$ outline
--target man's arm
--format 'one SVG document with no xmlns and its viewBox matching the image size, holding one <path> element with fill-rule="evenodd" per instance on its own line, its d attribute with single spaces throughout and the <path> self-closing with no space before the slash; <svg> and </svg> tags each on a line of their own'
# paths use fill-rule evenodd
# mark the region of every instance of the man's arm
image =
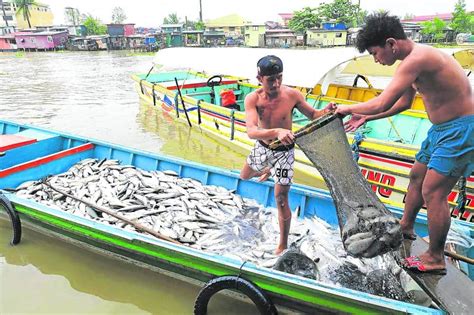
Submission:
<svg viewBox="0 0 474 315">
<path fill-rule="evenodd" d="M 409 90 L 413 90 L 412 85 L 420 74 L 422 65 L 415 60 L 406 60 L 406 62 L 402 62 L 399 66 L 392 80 L 385 90 L 378 96 L 366 102 L 350 106 L 339 107 L 336 112 L 345 115 L 352 114 L 375 115 L 379 115 L 389 111 L 397 102 L 401 97 L 415 92 Z M 397 113 L 395 112 L 400 109 L 394 109 L 392 113 Z M 383 115 L 377 118 L 387 117 Z"/>
<path fill-rule="evenodd" d="M 283 144 L 288 145 L 294 142 L 294 136 L 291 130 L 280 128 L 264 129 L 258 126 L 258 114 L 256 108 L 256 103 L 258 99 L 256 92 L 250 94 L 245 98 L 245 102 L 246 124 L 247 134 L 251 139 L 266 140 L 272 140 L 276 139 L 280 140 Z"/>
<path fill-rule="evenodd" d="M 336 109 L 336 105 L 332 103 L 329 103 L 324 109 L 320 110 L 314 108 L 308 103 L 306 101 L 304 97 L 301 92 L 295 90 L 291 92 L 296 94 L 295 95 L 296 101 L 296 106 L 299 111 L 305 115 L 308 119 L 313 120 L 318 118 L 327 113 L 331 110 L 335 110 Z"/>
<path fill-rule="evenodd" d="M 369 121 L 387 117 L 392 116 L 410 108 L 416 92 L 412 87 L 407 90 L 397 102 L 388 110 L 379 114 L 373 115 L 367 115 L 353 114 L 349 120 L 344 123 L 345 131 L 354 131 L 366 122 Z"/>
</svg>

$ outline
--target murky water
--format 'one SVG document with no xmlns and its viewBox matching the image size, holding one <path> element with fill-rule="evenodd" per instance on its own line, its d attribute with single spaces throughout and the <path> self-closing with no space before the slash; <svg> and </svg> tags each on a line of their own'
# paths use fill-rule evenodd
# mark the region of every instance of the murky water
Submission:
<svg viewBox="0 0 474 315">
<path fill-rule="evenodd" d="M 232 169 L 240 169 L 245 157 L 205 136 L 196 128 L 189 129 L 186 125 L 167 123 L 172 118 L 140 105 L 130 75 L 137 72 L 148 72 L 153 57 L 130 55 L 124 52 L 113 52 L 73 53 L 52 53 L 0 54 L 0 117 L 7 120 L 36 125 L 133 147 Z M 13 247 L 8 244 L 11 234 L 11 228 L 7 221 L 0 219 L 0 314 L 39 313 L 154 314 L 192 314 L 194 300 L 200 287 L 93 252 L 26 228 L 20 245 Z M 224 296 L 211 299 L 209 314 L 251 314 L 257 311 L 253 305 Z"/>
</svg>

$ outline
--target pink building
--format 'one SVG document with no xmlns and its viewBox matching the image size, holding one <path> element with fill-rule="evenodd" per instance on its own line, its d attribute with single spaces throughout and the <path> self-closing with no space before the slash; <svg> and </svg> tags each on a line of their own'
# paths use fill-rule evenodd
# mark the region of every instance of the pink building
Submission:
<svg viewBox="0 0 474 315">
<path fill-rule="evenodd" d="M 44 32 L 24 32 L 16 33 L 15 37 L 18 49 L 31 50 L 50 50 L 55 49 L 61 46 L 65 46 L 67 41 L 68 35 L 68 31 L 56 32 L 52 32 L 46 31 Z"/>
<path fill-rule="evenodd" d="M 278 15 L 280 16 L 283 22 L 284 27 L 285 26 L 288 26 L 289 21 L 293 18 L 294 14 L 292 13 L 279 13 Z"/>
<path fill-rule="evenodd" d="M 7 34 L 0 36 L 0 51 L 16 51 L 17 49 L 16 41 L 15 38 L 14 33 L 10 33 L 8 34 Z"/>
<path fill-rule="evenodd" d="M 453 13 L 441 13 L 443 14 L 425 15 L 419 16 L 415 16 L 411 19 L 403 20 L 400 21 L 403 22 L 419 23 L 427 21 L 431 21 L 435 18 L 438 18 L 446 22 L 447 22 L 451 21 L 453 17 L 452 14 Z"/>
</svg>

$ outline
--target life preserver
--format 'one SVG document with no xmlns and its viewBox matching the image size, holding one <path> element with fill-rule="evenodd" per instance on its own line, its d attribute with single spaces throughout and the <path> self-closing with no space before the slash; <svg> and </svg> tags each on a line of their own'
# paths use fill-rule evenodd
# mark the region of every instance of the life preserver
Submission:
<svg viewBox="0 0 474 315">
<path fill-rule="evenodd" d="M 13 231 L 13 235 L 12 239 L 10 243 L 11 245 L 15 245 L 19 243 L 21 239 L 21 222 L 17 212 L 15 210 L 13 206 L 9 200 L 1 193 L 0 194 L 0 208 L 3 207 L 6 211 L 11 219 Z"/>
<path fill-rule="evenodd" d="M 207 308 L 209 301 L 214 294 L 222 290 L 229 289 L 234 289 L 244 294 L 252 300 L 261 314 L 267 315 L 277 314 L 276 308 L 270 299 L 255 285 L 251 282 L 238 276 L 223 276 L 210 280 L 201 290 L 196 299 L 194 307 L 194 315 L 205 315 L 207 312 Z"/>
</svg>

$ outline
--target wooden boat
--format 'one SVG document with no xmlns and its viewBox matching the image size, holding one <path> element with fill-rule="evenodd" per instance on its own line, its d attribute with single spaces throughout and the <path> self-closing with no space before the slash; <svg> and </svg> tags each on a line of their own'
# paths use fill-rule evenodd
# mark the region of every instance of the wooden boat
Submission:
<svg viewBox="0 0 474 315">
<path fill-rule="evenodd" d="M 251 263 L 243 264 L 235 259 L 227 258 L 149 236 L 115 227 L 58 210 L 8 192 L 7 188 L 14 188 L 24 181 L 37 180 L 46 176 L 64 172 L 77 162 L 87 158 L 105 159 L 118 159 L 124 164 L 130 164 L 145 170 L 173 170 L 181 176 L 195 179 L 205 184 L 217 185 L 234 190 L 243 197 L 254 198 L 264 206 L 274 206 L 273 185 L 269 182 L 241 181 L 236 173 L 225 170 L 127 148 L 117 145 L 63 133 L 7 121 L 0 121 L 0 151 L 5 153 L 0 159 L 0 192 L 11 201 L 22 222 L 58 234 L 71 241 L 78 241 L 111 254 L 115 257 L 121 257 L 166 270 L 177 275 L 202 282 L 225 275 L 236 276 L 251 282 L 265 293 L 275 303 L 310 312 L 383 313 L 395 313 L 442 314 L 442 311 L 376 296 L 344 288 L 338 288 L 305 278 L 257 266 Z M 301 207 L 301 216 L 318 216 L 334 226 L 337 220 L 332 200 L 326 191 L 296 184 L 290 190 L 290 204 L 292 208 Z M 416 229 L 419 235 L 426 235 L 426 216 L 421 215 L 417 218 Z M 463 226 L 470 229 L 472 237 L 474 232 L 472 223 L 462 222 Z M 395 215 L 400 216 L 401 208 L 389 207 Z"/>
<path fill-rule="evenodd" d="M 279 51 L 231 49 L 237 53 L 246 55 L 251 62 L 244 62 L 233 68 L 238 76 L 221 75 L 211 80 L 211 76 L 205 73 L 190 70 L 180 71 L 162 71 L 157 73 L 139 74 L 133 76 L 138 94 L 148 105 L 171 114 L 178 120 L 200 129 L 225 144 L 230 146 L 247 155 L 255 142 L 247 137 L 245 127 L 245 117 L 243 104 L 245 96 L 259 86 L 247 79 L 255 73 L 254 60 L 265 54 L 282 54 L 290 62 L 285 61 L 285 82 L 289 81 L 295 85 L 309 84 L 290 71 L 296 67 L 290 63 L 295 59 L 311 58 L 307 56 L 290 57 L 287 51 Z M 347 135 L 357 151 L 358 162 L 364 175 L 371 184 L 378 197 L 385 203 L 399 207 L 403 207 L 409 181 L 408 174 L 414 162 L 415 155 L 431 124 L 427 118 L 421 99 L 417 96 L 411 109 L 392 117 L 367 123 L 364 134 Z M 392 75 L 394 67 L 384 67 L 373 62 L 371 56 L 354 56 L 354 49 L 345 50 L 341 57 L 345 61 L 335 66 L 329 63 L 316 71 L 315 76 L 321 78 L 313 88 L 297 88 L 306 96 L 306 100 L 316 108 L 323 108 L 329 101 L 348 105 L 370 99 L 382 91 L 370 86 L 366 88 L 332 83 L 339 73 L 347 75 L 356 74 L 356 78 L 360 78 L 363 70 L 366 75 Z M 198 49 L 171 49 L 157 54 L 155 64 L 160 62 L 172 68 L 182 63 L 194 69 L 206 69 L 207 73 L 224 73 L 229 67 L 226 63 L 219 60 L 218 54 L 227 55 L 227 49 L 220 50 Z M 452 217 L 474 223 L 474 176 L 469 176 L 465 182 L 461 180 L 449 196 Z M 297 182 L 320 187 L 323 182 L 321 177 L 304 154 L 297 148 L 295 159 L 295 178 Z M 232 90 L 240 110 L 231 110 L 222 106 L 220 92 Z M 474 51 L 470 50 L 459 55 L 459 61 L 467 69 L 474 68 Z M 305 125 L 309 121 L 296 110 L 293 116 L 295 130 Z M 332 50 L 322 50 L 322 56 L 313 58 L 335 58 Z M 199 56 L 214 60 L 207 70 Z M 194 57 L 187 64 L 185 58 L 186 54 Z M 183 97 L 179 98 L 178 87 Z M 287 71 L 291 77 L 287 80 Z"/>
</svg>

